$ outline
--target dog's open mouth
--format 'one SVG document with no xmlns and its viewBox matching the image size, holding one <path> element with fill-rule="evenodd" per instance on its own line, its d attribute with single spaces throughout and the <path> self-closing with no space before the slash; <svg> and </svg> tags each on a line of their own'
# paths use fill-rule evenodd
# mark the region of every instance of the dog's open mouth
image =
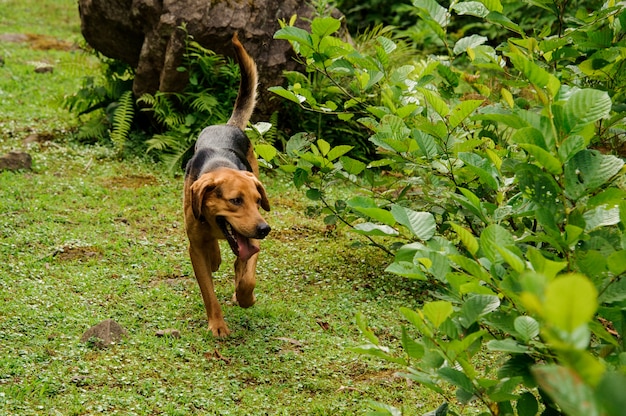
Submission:
<svg viewBox="0 0 626 416">
<path fill-rule="evenodd" d="M 260 250 L 259 246 L 253 243 L 251 239 L 244 236 L 236 231 L 232 225 L 223 217 L 217 217 L 216 219 L 217 223 L 229 244 L 234 254 L 242 260 L 247 260 Z"/>
</svg>

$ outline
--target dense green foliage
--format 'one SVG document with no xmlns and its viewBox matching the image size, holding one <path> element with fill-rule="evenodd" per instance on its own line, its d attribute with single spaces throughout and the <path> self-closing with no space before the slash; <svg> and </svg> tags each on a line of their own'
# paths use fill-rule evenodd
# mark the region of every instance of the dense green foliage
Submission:
<svg viewBox="0 0 626 416">
<path fill-rule="evenodd" d="M 401 309 L 408 323 L 401 335 L 402 352 L 393 352 L 371 332 L 363 315 L 357 321 L 369 343 L 356 350 L 403 366 L 405 377 L 442 394 L 449 401 L 479 404 L 485 413 L 530 415 L 560 412 L 573 415 L 620 415 L 626 383 L 626 355 L 624 351 L 626 273 L 626 197 L 623 159 L 609 153 L 624 144 L 623 26 L 626 22 L 624 6 L 608 3 L 595 10 L 534 1 L 533 5 L 552 18 L 529 30 L 509 18 L 499 1 L 459 2 L 446 9 L 432 0 L 414 0 L 414 11 L 440 46 L 437 55 L 407 57 L 405 40 L 382 34 L 365 46 L 348 44 L 335 35 L 341 23 L 330 17 L 314 19 L 310 32 L 285 24 L 275 38 L 289 40 L 307 68 L 306 74 L 291 74 L 289 88 L 275 87 L 272 91 L 303 109 L 367 127 L 378 157 L 367 163 L 346 155 L 353 149 L 324 135 L 296 134 L 286 145 L 295 162 L 280 165 L 317 205 L 308 211 L 322 213 L 327 224 L 344 224 L 396 257 L 386 270 L 409 278 L 431 281 L 435 300 L 418 309 Z M 480 27 L 497 26 L 496 39 L 508 34 L 503 43 L 493 44 L 489 36 L 448 31 L 455 16 L 472 17 Z M 477 365 L 475 354 L 489 350 L 501 358 L 488 369 Z M 332 198 L 337 185 L 354 190 L 348 198 Z M 377 414 L 399 413 L 396 409 L 378 403 Z M 455 400 L 443 384 L 455 386 Z"/>
<path fill-rule="evenodd" d="M 442 395 L 451 406 L 439 412 L 463 413 L 465 406 L 478 406 L 484 414 L 521 414 L 618 415 L 626 404 L 620 392 L 626 390 L 626 355 L 624 348 L 626 297 L 626 184 L 624 173 L 626 10 L 618 2 L 533 0 L 528 2 L 489 0 L 442 3 L 430 0 L 394 4 L 373 0 L 360 4 L 344 0 L 349 16 L 363 16 L 362 23 L 348 22 L 348 27 L 361 32 L 352 43 L 338 36 L 341 22 L 328 16 L 314 19 L 309 32 L 284 21 L 275 39 L 290 41 L 305 70 L 286 74 L 288 86 L 270 88 L 287 102 L 287 117 L 299 120 L 299 131 L 281 146 L 276 146 L 276 120 L 253 131 L 262 165 L 287 172 L 312 202 L 306 213 L 321 216 L 328 227 L 344 226 L 392 256 L 386 271 L 430 283 L 432 299 L 418 309 L 402 308 L 400 313 L 407 323 L 396 345 L 386 345 L 368 325 L 369 316 L 358 315 L 357 324 L 369 343 L 353 350 L 396 364 L 405 377 Z M 188 65 L 190 89 L 179 95 L 163 94 L 139 99 L 157 118 L 163 131 L 148 142 L 152 150 L 171 152 L 172 167 L 178 166 L 201 126 L 226 119 L 217 102 L 231 103 L 233 96 L 215 101 L 205 83 L 234 85 L 237 71 L 191 41 Z M 137 108 L 124 92 L 105 95 L 115 110 L 109 117 L 110 138 L 121 148 Z M 400 414 L 402 410 L 376 402 L 375 414 Z M 476 357 L 493 353 L 494 361 L 489 367 Z"/>
<path fill-rule="evenodd" d="M 81 116 L 88 115 L 77 132 L 80 140 L 95 140 L 106 143 L 110 141 L 120 154 L 128 151 L 129 147 L 142 149 L 153 154 L 165 162 L 171 172 L 180 171 L 201 129 L 208 125 L 223 123 L 229 116 L 236 94 L 239 77 L 239 68 L 235 63 L 204 48 L 190 37 L 187 37 L 187 47 L 183 66 L 177 69 L 188 76 L 188 83 L 181 93 L 158 92 L 153 95 L 146 94 L 136 100 L 132 94 L 133 72 L 128 65 L 101 57 L 103 64 L 103 77 L 97 78 L 92 76 L 84 78 L 82 88 L 76 93 L 65 98 L 65 107 Z"/>
</svg>

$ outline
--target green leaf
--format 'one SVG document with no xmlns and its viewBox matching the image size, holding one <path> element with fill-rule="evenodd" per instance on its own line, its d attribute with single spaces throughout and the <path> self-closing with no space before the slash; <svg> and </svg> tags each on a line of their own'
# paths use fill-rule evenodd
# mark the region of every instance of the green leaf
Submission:
<svg viewBox="0 0 626 416">
<path fill-rule="evenodd" d="M 618 224 L 620 221 L 620 211 L 618 207 L 614 205 L 611 209 L 603 205 L 595 208 L 584 213 L 583 216 L 585 223 L 585 231 L 589 232 L 598 228 Z"/>
<path fill-rule="evenodd" d="M 568 266 L 568 263 L 564 261 L 562 262 L 558 262 L 547 259 L 543 256 L 539 250 L 530 247 L 527 251 L 527 256 L 530 261 L 532 266 L 535 271 L 546 276 L 550 280 L 554 279 L 557 275 L 557 274 Z"/>
<path fill-rule="evenodd" d="M 587 324 L 593 317 L 597 308 L 597 290 L 591 281 L 581 274 L 568 274 L 557 278 L 548 283 L 545 293 L 545 298 L 543 303 L 544 317 L 548 322 L 560 329 L 571 333 L 582 325 Z"/>
<path fill-rule="evenodd" d="M 479 177 L 480 182 L 486 185 L 494 191 L 498 189 L 498 183 L 495 178 L 497 176 L 497 172 L 495 168 L 488 159 L 484 158 L 477 154 L 472 152 L 458 152 L 458 158 L 464 162 L 466 168 Z"/>
<path fill-rule="evenodd" d="M 491 340 L 487 342 L 486 346 L 488 350 L 493 351 L 503 352 L 511 354 L 521 354 L 530 352 L 529 348 L 516 342 L 515 339 L 507 338 L 503 340 Z"/>
<path fill-rule="evenodd" d="M 404 277 L 412 279 L 423 280 L 428 280 L 424 273 L 419 266 L 413 263 L 414 262 L 400 261 L 396 260 L 385 268 L 385 272 L 395 274 Z"/>
<path fill-rule="evenodd" d="M 385 360 L 385 361 L 390 362 L 404 366 L 407 365 L 407 361 L 401 358 L 395 357 L 388 352 L 385 348 L 381 346 L 374 345 L 368 344 L 370 345 L 359 346 L 361 347 L 352 347 L 348 349 L 352 351 L 361 354 Z"/>
<path fill-rule="evenodd" d="M 402 411 L 395 407 L 384 403 L 368 400 L 368 404 L 374 411 L 366 413 L 369 416 L 402 416 Z"/>
<path fill-rule="evenodd" d="M 459 237 L 461 241 L 471 255 L 474 256 L 479 249 L 479 245 L 478 241 L 475 237 L 470 231 L 465 228 L 453 223 L 449 224 Z"/>
<path fill-rule="evenodd" d="M 555 97 L 560 87 L 560 83 L 556 77 L 530 60 L 519 54 L 510 54 L 509 57 L 514 66 L 534 85 L 539 88 L 546 88 L 552 97 Z"/>
<path fill-rule="evenodd" d="M 561 144 L 558 149 L 558 154 L 562 162 L 564 163 L 568 161 L 575 155 L 586 148 L 588 144 L 586 140 L 582 136 L 578 135 L 571 135 L 564 140 Z"/>
<path fill-rule="evenodd" d="M 519 129 L 511 136 L 511 140 L 516 143 L 521 145 L 524 144 L 529 144 L 534 145 L 548 151 L 550 150 L 547 145 L 545 140 L 544 135 L 540 130 L 534 127 L 524 127 Z"/>
<path fill-rule="evenodd" d="M 480 0 L 481 3 L 484 4 L 486 8 L 490 11 L 502 13 L 503 11 L 503 7 L 500 0 Z"/>
<path fill-rule="evenodd" d="M 437 373 L 441 378 L 449 383 L 466 391 L 472 393 L 475 389 L 471 380 L 462 372 L 457 370 L 450 367 L 443 367 L 438 369 Z"/>
<path fill-rule="evenodd" d="M 626 375 L 616 371 L 612 371 L 606 373 L 596 388 L 596 395 L 597 401 L 603 405 L 607 416 L 622 416 L 626 407 L 626 396 L 624 393 L 626 390 Z"/>
<path fill-rule="evenodd" d="M 482 100 L 466 100 L 458 104 L 452 111 L 452 113 L 449 118 L 449 123 L 452 128 L 456 127 L 460 124 L 468 117 L 479 107 L 481 106 L 484 101 Z"/>
<path fill-rule="evenodd" d="M 341 24 L 340 20 L 330 17 L 323 17 L 319 18 L 315 18 L 311 24 L 311 32 L 321 37 L 327 36 L 339 30 Z"/>
<path fill-rule="evenodd" d="M 445 101 L 438 95 L 434 92 L 428 89 L 424 88 L 417 88 L 418 91 L 421 92 L 428 103 L 442 118 L 447 116 L 450 111 Z"/>
<path fill-rule="evenodd" d="M 321 199 L 322 197 L 322 193 L 319 189 L 313 188 L 306 190 L 306 195 L 308 199 L 315 201 L 317 201 Z"/>
<path fill-rule="evenodd" d="M 432 338 L 433 334 L 431 330 L 426 323 L 423 316 L 420 311 L 415 311 L 411 309 L 404 307 L 400 307 L 400 313 L 423 335 L 428 338 Z"/>
<path fill-rule="evenodd" d="M 424 356 L 425 348 L 423 344 L 412 339 L 408 334 L 405 328 L 403 326 L 402 331 L 402 338 L 401 340 L 403 349 L 411 359 L 420 360 Z"/>
<path fill-rule="evenodd" d="M 415 129 L 412 131 L 412 135 L 418 146 L 421 151 L 422 155 L 428 159 L 432 159 L 436 157 L 439 153 L 436 142 L 433 137 L 421 131 Z"/>
<path fill-rule="evenodd" d="M 417 8 L 421 9 L 427 12 L 429 16 L 443 28 L 447 26 L 449 22 L 449 14 L 448 10 L 442 7 L 434 0 L 413 0 L 413 5 Z"/>
<path fill-rule="evenodd" d="M 459 187 L 458 189 L 463 195 L 466 199 L 463 199 L 458 196 L 453 194 L 452 198 L 458 202 L 464 207 L 469 210 L 480 219 L 485 223 L 490 223 L 486 217 L 480 200 L 473 192 L 468 189 Z"/>
<path fill-rule="evenodd" d="M 622 278 L 613 282 L 604 290 L 599 299 L 603 304 L 608 303 L 623 302 L 626 298 L 626 279 Z"/>
<path fill-rule="evenodd" d="M 561 188 L 555 180 L 553 176 L 543 171 L 537 166 L 533 164 L 521 164 L 516 167 L 516 177 L 519 183 L 520 190 L 525 197 L 531 200 L 544 210 L 550 213 L 553 221 L 555 214 L 563 210 L 563 206 L 559 198 L 561 194 Z M 552 224 L 543 222 L 542 225 L 549 227 Z"/>
<path fill-rule="evenodd" d="M 467 257 L 460 255 L 448 255 L 449 259 L 455 263 L 464 270 L 472 276 L 480 280 L 488 282 L 491 281 L 491 277 L 479 263 Z"/>
<path fill-rule="evenodd" d="M 365 163 L 355 159 L 345 156 L 341 156 L 340 161 L 343 168 L 346 172 L 352 175 L 357 175 L 361 173 L 366 167 Z"/>
<path fill-rule="evenodd" d="M 626 201 L 626 191 L 616 188 L 611 187 L 606 189 L 588 199 L 587 207 L 594 207 L 598 206 L 603 205 L 611 206 L 618 205 L 622 202 Z"/>
<path fill-rule="evenodd" d="M 326 156 L 330 161 L 332 161 L 342 156 L 354 148 L 354 146 L 344 145 L 340 145 L 334 147 L 330 150 Z"/>
<path fill-rule="evenodd" d="M 540 327 L 538 322 L 533 318 L 529 316 L 520 316 L 515 319 L 514 324 L 515 329 L 524 341 L 528 341 L 536 337 L 539 333 Z"/>
<path fill-rule="evenodd" d="M 446 301 L 434 301 L 426 303 L 422 309 L 425 317 L 432 323 L 435 328 L 439 328 L 444 321 L 453 313 L 453 307 L 451 303 Z"/>
<path fill-rule="evenodd" d="M 497 251 L 502 257 L 505 262 L 510 265 L 512 269 L 519 273 L 521 273 L 526 269 L 526 265 L 524 261 L 518 256 L 510 250 L 505 247 L 500 246 L 496 246 Z"/>
<path fill-rule="evenodd" d="M 536 398 L 532 393 L 528 392 L 522 393 L 517 401 L 516 406 L 517 414 L 520 416 L 536 416 L 539 411 L 539 406 L 538 402 Z"/>
<path fill-rule="evenodd" d="M 612 253 L 607 259 L 607 264 L 610 271 L 615 275 L 620 275 L 626 271 L 626 250 L 622 250 Z"/>
<path fill-rule="evenodd" d="M 564 108 L 566 116 L 570 124 L 571 128 L 570 132 L 575 132 L 582 126 L 608 117 L 610 113 L 612 105 L 611 99 L 606 91 L 602 91 L 591 89 L 583 89 L 573 93 L 566 102 Z"/>
<path fill-rule="evenodd" d="M 598 405 L 591 389 L 581 379 L 578 375 L 571 370 L 565 367 L 556 365 L 543 365 L 533 367 L 532 372 L 535 379 L 539 385 L 562 410 L 566 414 L 570 416 L 599 416 Z"/>
<path fill-rule="evenodd" d="M 279 87 L 272 87 L 268 88 L 268 90 L 278 95 L 283 98 L 284 98 L 297 104 L 300 104 L 305 101 L 305 97 L 297 95 L 291 91 L 285 89 L 285 88 L 281 87 L 277 86 Z"/>
<path fill-rule="evenodd" d="M 394 236 L 399 235 L 397 231 L 391 227 L 386 225 L 375 224 L 370 222 L 356 224 L 352 230 L 354 232 L 358 234 L 370 236 Z"/>
<path fill-rule="evenodd" d="M 269 162 L 270 161 L 276 156 L 277 152 L 276 148 L 274 146 L 267 144 L 257 144 L 254 149 L 259 156 Z"/>
<path fill-rule="evenodd" d="M 321 155 L 326 157 L 329 153 L 331 148 L 331 145 L 326 141 L 322 139 L 318 139 L 317 144 L 318 147 L 320 151 Z M 351 146 L 346 146 L 349 147 Z"/>
<path fill-rule="evenodd" d="M 378 206 L 376 202 L 373 198 L 362 196 L 355 196 L 346 201 L 347 205 L 352 208 L 377 208 Z"/>
<path fill-rule="evenodd" d="M 459 39 L 455 44 L 453 50 L 453 54 L 458 55 L 464 53 L 469 49 L 472 49 L 483 44 L 488 41 L 488 38 L 483 36 L 473 34 L 473 35 Z M 457 3 L 455 8 L 458 8 L 469 3 Z"/>
<path fill-rule="evenodd" d="M 394 204 L 391 209 L 391 212 L 396 221 L 410 230 L 415 237 L 422 240 L 428 240 L 433 237 L 436 229 L 436 223 L 433 215 L 426 212 L 419 212 Z"/>
<path fill-rule="evenodd" d="M 392 84 L 401 84 L 405 82 L 409 77 L 410 73 L 414 71 L 415 67 L 412 65 L 404 65 L 394 70 L 390 76 L 389 79 Z"/>
<path fill-rule="evenodd" d="M 480 18 L 484 18 L 489 14 L 489 10 L 485 6 L 483 3 L 475 1 L 468 1 L 464 2 L 458 3 L 453 4 L 451 8 L 456 11 L 457 14 L 462 15 L 468 15 L 475 16 Z M 487 40 L 487 38 L 484 39 Z"/>
<path fill-rule="evenodd" d="M 565 192 L 568 197 L 572 199 L 577 200 L 588 193 L 600 187 L 610 181 L 614 176 L 618 174 L 624 165 L 624 161 L 612 155 L 604 155 L 598 151 L 594 150 L 585 150 L 579 152 L 568 161 L 565 165 L 564 173 L 565 179 Z"/>
<path fill-rule="evenodd" d="M 518 34 L 524 35 L 524 31 L 520 27 L 498 11 L 498 10 L 490 12 L 486 17 L 486 21 L 497 24 Z"/>
<path fill-rule="evenodd" d="M 352 207 L 354 210 L 367 216 L 371 219 L 375 221 L 380 222 L 389 226 L 394 226 L 396 223 L 396 221 L 391 213 L 387 210 L 381 208 L 375 207 Z"/>
<path fill-rule="evenodd" d="M 540 147 L 535 145 L 529 144 L 520 144 L 519 146 L 525 150 L 534 157 L 536 162 L 538 162 L 539 166 L 545 168 L 546 171 L 554 175 L 560 175 L 563 169 L 560 160 L 547 151 Z"/>
<path fill-rule="evenodd" d="M 513 246 L 515 243 L 513 238 L 509 231 L 500 225 L 492 224 L 484 229 L 480 236 L 480 244 L 483 254 L 493 263 L 498 263 L 503 261 L 502 257 L 497 248 L 500 247 L 504 247 Z"/>
<path fill-rule="evenodd" d="M 313 48 L 312 40 L 310 34 L 306 30 L 302 29 L 292 26 L 287 26 L 282 28 L 275 33 L 274 38 L 277 39 L 287 40 L 292 42 L 296 42 L 302 45 L 308 46 L 309 48 Z"/>
<path fill-rule="evenodd" d="M 383 36 L 380 36 L 376 38 L 377 42 L 381 45 L 386 53 L 389 54 L 396 50 L 397 46 L 392 40 L 388 38 Z"/>
<path fill-rule="evenodd" d="M 379 345 L 380 343 L 379 339 L 375 335 L 369 327 L 368 321 L 366 316 L 362 312 L 357 312 L 356 317 L 356 322 L 357 326 L 361 332 L 368 340 L 370 342 L 375 345 Z"/>
<path fill-rule="evenodd" d="M 472 295 L 463 304 L 460 311 L 462 320 L 462 325 L 467 328 L 476 322 L 481 317 L 496 310 L 500 305 L 500 301 L 497 296 L 489 295 Z"/>
</svg>

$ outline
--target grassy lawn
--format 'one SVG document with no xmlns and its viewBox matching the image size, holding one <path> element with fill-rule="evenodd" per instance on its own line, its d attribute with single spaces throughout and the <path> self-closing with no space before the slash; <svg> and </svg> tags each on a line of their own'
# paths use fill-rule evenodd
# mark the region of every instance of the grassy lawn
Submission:
<svg viewBox="0 0 626 416">
<path fill-rule="evenodd" d="M 0 172 L 0 414 L 30 415 L 137 414 L 328 415 L 365 413 L 368 399 L 406 407 L 409 414 L 421 414 L 438 406 L 436 397 L 394 376 L 395 368 L 356 355 L 347 348 L 364 343 L 353 319 L 358 311 L 367 315 L 376 334 L 388 343 L 397 343 L 401 324 L 397 308 L 420 304 L 424 289 L 416 283 L 382 272 L 389 259 L 374 248 L 352 249 L 353 237 L 338 230 L 329 234 L 320 221 L 304 218 L 305 199 L 281 174 L 266 171 L 263 175 L 273 210 L 265 217 L 274 229 L 263 245 L 258 270 L 257 304 L 246 311 L 230 304 L 233 255 L 228 251 L 216 279 L 217 291 L 233 336 L 223 340 L 214 339 L 207 328 L 201 297 L 187 256 L 181 209 L 182 178 L 166 175 L 159 166 L 142 159 L 119 161 L 108 147 L 77 144 L 72 137 L 73 118 L 58 105 L 62 97 L 77 90 L 82 76 L 96 73 L 97 62 L 72 45 L 81 42 L 78 13 L 75 0 L 0 0 L 0 34 L 27 34 L 27 40 L 0 40 L 0 54 L 5 62 L 0 68 L 0 154 L 13 150 L 29 151 L 33 158 L 32 172 Z M 79 340 L 86 329 L 109 317 L 128 329 L 128 337 L 110 348 L 98 349 Z M 52 140 L 26 145 L 22 140 L 33 132 Z M 157 330 L 178 329 L 180 337 L 158 337 Z M 53 72 L 37 73 L 33 69 L 42 63 L 53 66 Z M 43 48 L 41 40 L 57 46 Z"/>
</svg>

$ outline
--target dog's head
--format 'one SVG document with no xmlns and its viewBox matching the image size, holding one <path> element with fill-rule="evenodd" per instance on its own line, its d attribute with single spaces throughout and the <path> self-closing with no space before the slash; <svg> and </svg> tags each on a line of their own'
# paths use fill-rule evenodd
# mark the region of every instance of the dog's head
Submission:
<svg viewBox="0 0 626 416">
<path fill-rule="evenodd" d="M 203 219 L 208 222 L 210 226 L 218 226 L 236 256 L 246 260 L 259 251 L 259 246 L 252 240 L 265 238 L 271 229 L 259 212 L 260 208 L 269 211 L 270 207 L 266 192 L 263 186 L 253 173 L 227 168 L 223 168 L 204 174 L 191 185 L 191 205 L 194 217 L 198 220 Z"/>
</svg>

